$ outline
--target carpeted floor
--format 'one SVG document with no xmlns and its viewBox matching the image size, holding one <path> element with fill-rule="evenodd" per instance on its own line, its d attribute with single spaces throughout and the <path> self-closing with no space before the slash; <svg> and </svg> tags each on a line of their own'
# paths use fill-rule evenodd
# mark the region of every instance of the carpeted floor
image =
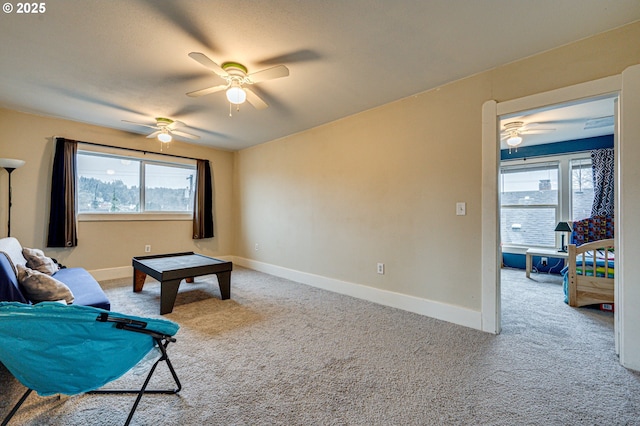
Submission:
<svg viewBox="0 0 640 426">
<path fill-rule="evenodd" d="M 142 425 L 597 425 L 640 425 L 640 375 L 620 367 L 614 351 L 613 315 L 593 309 L 573 309 L 563 303 L 560 277 L 535 274 L 527 281 L 523 271 L 503 270 L 503 332 L 498 336 L 332 293 L 238 267 L 232 274 L 232 300 L 220 301 L 215 277 L 198 277 L 193 285 L 183 283 L 173 312 L 165 317 L 181 324 L 176 343 L 169 346 L 170 356 L 184 387 L 178 395 L 145 395 L 131 423 Z M 12 425 L 123 425 L 133 400 L 131 396 L 86 395 L 43 398 L 32 395 L 18 413 Z M 159 318 L 159 285 L 154 280 L 147 283 L 142 293 L 132 294 L 130 279 L 104 283 L 115 311 Z M 23 392 L 23 387 L 0 366 L 0 417 L 5 415 Z M 112 385 L 134 386 L 145 378 L 137 368 Z M 154 379 L 157 388 L 172 383 L 163 367 Z"/>
</svg>

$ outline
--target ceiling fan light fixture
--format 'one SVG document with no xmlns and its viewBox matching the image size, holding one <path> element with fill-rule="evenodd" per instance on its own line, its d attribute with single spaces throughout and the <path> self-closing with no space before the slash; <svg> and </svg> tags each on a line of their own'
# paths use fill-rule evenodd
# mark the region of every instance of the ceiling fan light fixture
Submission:
<svg viewBox="0 0 640 426">
<path fill-rule="evenodd" d="M 226 92 L 226 96 L 229 102 L 233 104 L 240 105 L 246 101 L 246 93 L 239 85 L 233 84 Z"/>
<path fill-rule="evenodd" d="M 166 143 L 171 142 L 172 138 L 172 136 L 167 132 L 162 132 L 158 134 L 157 139 L 161 142 Z"/>
<path fill-rule="evenodd" d="M 521 144 L 522 142 L 522 137 L 515 135 L 516 136 L 511 136 L 506 140 L 507 144 L 511 147 L 515 147 Z"/>
</svg>

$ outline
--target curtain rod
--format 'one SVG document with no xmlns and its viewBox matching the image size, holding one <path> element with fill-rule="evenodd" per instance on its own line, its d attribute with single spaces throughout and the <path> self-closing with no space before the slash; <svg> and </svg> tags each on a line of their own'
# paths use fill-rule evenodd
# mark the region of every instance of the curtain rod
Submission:
<svg viewBox="0 0 640 426">
<path fill-rule="evenodd" d="M 171 157 L 184 159 L 193 160 L 197 161 L 202 159 L 178 155 L 168 154 L 160 152 L 161 153 L 144 150 L 132 148 L 114 146 L 103 144 L 91 142 L 79 141 L 75 141 L 78 143 L 109 148 L 125 150 L 147 154 L 147 153 L 157 155 L 169 156 Z M 55 139 L 67 139 L 60 137 L 55 137 Z"/>
</svg>

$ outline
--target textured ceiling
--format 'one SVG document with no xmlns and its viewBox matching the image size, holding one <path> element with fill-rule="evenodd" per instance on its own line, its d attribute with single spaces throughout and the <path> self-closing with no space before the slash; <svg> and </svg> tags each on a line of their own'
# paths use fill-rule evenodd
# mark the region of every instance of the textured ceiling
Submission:
<svg viewBox="0 0 640 426">
<path fill-rule="evenodd" d="M 248 1 L 67 0 L 46 2 L 46 12 L 39 14 L 2 13 L 0 29 L 1 46 L 0 106 L 144 134 L 151 130 L 121 121 L 152 123 L 154 117 L 169 117 L 186 123 L 202 144 L 229 150 L 241 149 L 298 132 L 425 91 L 425 90 L 640 19 L 639 0 L 548 0 L 524 1 L 502 0 L 410 0 L 390 1 L 372 0 L 328 1 L 294 0 Z M 253 85 L 254 90 L 270 107 L 259 111 L 246 103 L 230 117 L 223 91 L 194 99 L 184 94 L 219 83 L 215 75 L 188 56 L 189 52 L 202 52 L 219 64 L 228 61 L 241 62 L 252 72 L 282 63 L 289 68 L 290 76 Z"/>
</svg>

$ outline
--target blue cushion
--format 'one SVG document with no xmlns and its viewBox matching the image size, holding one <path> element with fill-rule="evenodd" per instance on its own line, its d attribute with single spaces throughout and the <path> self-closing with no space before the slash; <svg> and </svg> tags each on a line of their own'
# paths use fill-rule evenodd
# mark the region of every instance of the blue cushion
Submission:
<svg viewBox="0 0 640 426">
<path fill-rule="evenodd" d="M 0 301 L 4 301 L 25 303 L 29 303 L 29 302 L 22 293 L 15 272 L 11 263 L 4 252 L 0 252 Z"/>
<path fill-rule="evenodd" d="M 64 268 L 55 273 L 53 277 L 67 285 L 73 294 L 74 298 L 74 305 L 90 306 L 106 310 L 110 310 L 110 302 L 106 295 L 95 279 L 83 268 Z"/>
</svg>

